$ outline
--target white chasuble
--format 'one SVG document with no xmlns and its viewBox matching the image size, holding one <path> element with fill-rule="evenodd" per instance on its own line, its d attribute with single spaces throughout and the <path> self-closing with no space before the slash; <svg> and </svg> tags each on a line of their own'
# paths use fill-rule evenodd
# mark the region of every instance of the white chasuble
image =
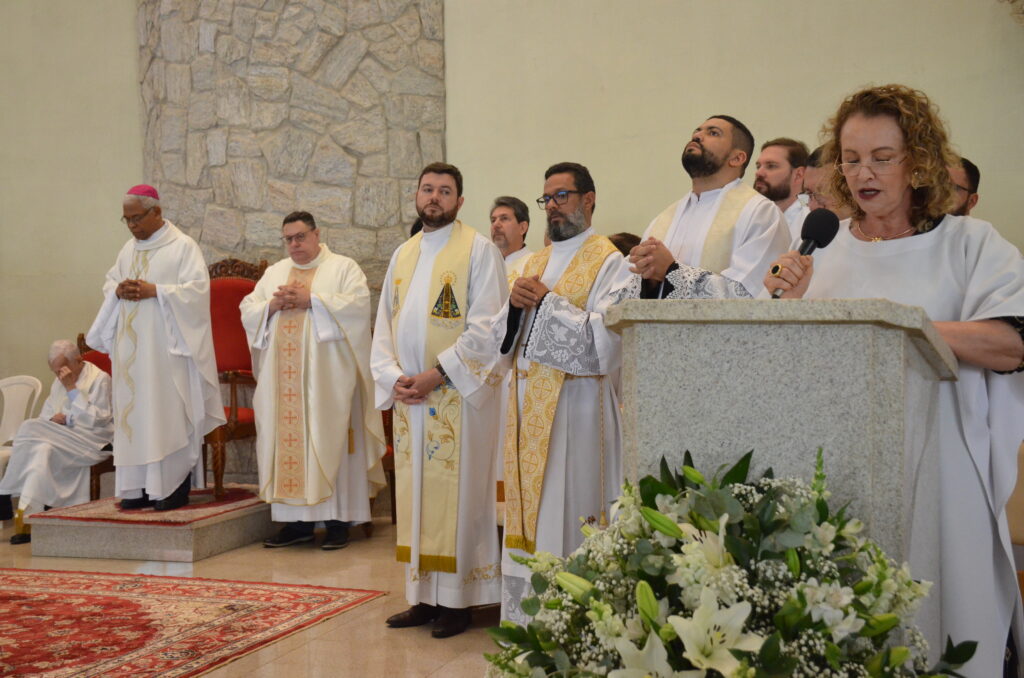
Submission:
<svg viewBox="0 0 1024 678">
<path fill-rule="evenodd" d="M 90 467 L 109 457 L 111 453 L 102 449 L 113 440 L 113 422 L 111 410 L 111 378 L 94 364 L 85 362 L 74 389 L 69 393 L 60 381 L 55 379 L 39 416 L 24 422 L 14 437 L 11 457 L 0 484 L 0 494 L 20 497 L 18 507 L 27 512 L 43 509 L 44 505 L 60 507 L 89 502 Z M 65 425 L 50 421 L 57 413 L 65 414 Z"/>
<path fill-rule="evenodd" d="M 261 498 L 272 503 L 272 518 L 278 522 L 334 520 L 361 522 L 370 521 L 370 500 L 385 483 L 379 461 L 385 450 L 381 419 L 372 402 L 373 384 L 369 370 L 370 334 L 370 297 L 365 275 L 353 259 L 333 253 L 321 243 L 319 255 L 307 264 L 297 264 L 286 258 L 267 269 L 252 293 L 241 302 L 240 309 L 252 352 L 257 385 L 253 401 L 257 428 L 257 452 Z M 270 316 L 268 307 L 278 287 L 297 282 L 310 290 L 310 309 L 280 310 Z"/>
<path fill-rule="evenodd" d="M 460 403 L 457 415 L 430 403 L 399 406 L 395 413 L 396 477 L 397 486 L 408 490 L 397 492 L 399 522 L 397 556 L 406 562 L 406 597 L 411 604 L 422 602 L 458 608 L 498 602 L 500 594 L 500 555 L 496 534 L 494 449 L 497 442 L 500 373 L 490 337 L 490 321 L 507 297 L 507 283 L 500 253 L 491 242 L 458 222 L 409 240 L 393 254 L 381 294 L 373 340 L 371 367 L 376 385 L 376 406 L 383 410 L 395 405 L 392 389 L 400 376 L 414 376 L 440 363 L 449 378 L 432 394 L 443 407 L 454 390 Z M 457 438 L 459 443 L 455 497 L 428 486 L 429 467 L 436 459 L 445 463 L 452 459 L 443 423 L 458 421 Z M 456 320 L 463 327 L 448 346 L 431 345 L 431 322 L 450 325 Z M 449 259 L 444 253 L 463 251 L 468 243 L 468 264 Z M 454 539 L 452 559 L 436 550 L 445 546 L 449 533 Z M 469 271 L 465 288 L 459 284 L 459 270 Z M 431 497 L 446 496 L 443 505 Z"/>
<path fill-rule="evenodd" d="M 663 241 L 679 264 L 708 270 L 743 285 L 750 295 L 756 297 L 763 288 L 763 274 L 777 256 L 789 250 L 790 236 L 783 214 L 774 203 L 737 179 L 721 188 L 702 192 L 699 196 L 691 192 L 681 200 L 669 206 L 652 221 L 644 233 L 643 238 L 655 237 Z"/>
<path fill-rule="evenodd" d="M 203 487 L 201 448 L 204 436 L 225 421 L 210 329 L 209 275 L 198 245 L 168 221 L 146 241 L 129 240 L 121 250 L 113 267 L 108 271 L 104 287 L 105 300 L 87 336 L 87 344 L 110 355 L 113 375 L 114 453 L 118 497 L 135 496 L 143 489 L 154 499 L 165 498 L 179 486 L 191 469 L 194 487 Z M 125 279 L 141 279 L 156 285 L 157 296 L 139 301 L 121 300 L 115 295 L 116 286 Z"/>
<path fill-rule="evenodd" d="M 553 291 L 546 294 L 539 308 L 523 316 L 515 355 L 502 356 L 506 364 L 514 363 L 517 382 L 517 412 L 522 415 L 527 404 L 527 376 L 534 362 L 565 373 L 551 425 L 544 471 L 538 497 L 533 548 L 564 557 L 582 543 L 582 521 L 598 523 L 621 492 L 621 423 L 618 397 L 621 359 L 621 338 L 604 327 L 603 317 L 609 307 L 620 300 L 639 296 L 640 279 L 629 271 L 629 263 L 616 250 L 605 256 L 581 309 Z M 529 556 L 524 550 L 504 547 L 503 564 L 502 618 L 524 621 L 518 602 L 529 594 L 530 569 L 513 561 L 510 555 Z M 592 228 L 568 240 L 553 243 L 540 280 L 550 289 L 554 290 L 587 240 L 595 234 Z M 506 335 L 508 303 L 492 323 L 495 351 Z M 506 451 L 506 491 L 513 480 L 508 468 L 510 460 Z M 506 531 L 512 519 L 510 503 L 506 505 Z"/>
<path fill-rule="evenodd" d="M 1021 631 L 1021 605 L 1004 507 L 1017 479 L 1017 451 L 1024 437 L 1024 373 L 1002 375 L 961 362 L 958 382 L 940 382 L 938 406 L 928 427 L 935 432 L 933 447 L 915 452 L 922 457 L 904 461 L 909 470 L 925 463 L 939 464 L 940 553 L 918 552 L 911 538 L 910 570 L 939 558 L 941 578 L 919 615 L 940 608 L 942 643 L 949 634 L 954 641 L 979 640 L 976 656 L 960 672 L 975 678 L 1002 676 L 1003 651 L 1012 620 L 1017 648 L 1024 647 Z M 947 216 L 932 232 L 885 242 L 863 242 L 852 237 L 849 220 L 845 220 L 830 247 L 814 252 L 814 273 L 805 298 L 884 298 L 895 302 L 923 307 L 933 321 L 967 321 L 1024 315 L 1024 260 L 1017 249 L 1002 238 L 989 223 L 968 217 Z"/>
</svg>

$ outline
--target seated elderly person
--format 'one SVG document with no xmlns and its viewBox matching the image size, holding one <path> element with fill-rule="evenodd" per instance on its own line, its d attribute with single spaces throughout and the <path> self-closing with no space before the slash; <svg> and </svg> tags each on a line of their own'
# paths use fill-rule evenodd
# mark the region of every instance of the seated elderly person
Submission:
<svg viewBox="0 0 1024 678">
<path fill-rule="evenodd" d="M 940 553 L 909 552 L 910 565 L 938 557 L 943 576 L 931 595 L 939 597 L 941 638 L 979 641 L 975 656 L 961 671 L 966 677 L 1001 676 L 1009 631 L 1021 649 L 1021 600 L 1015 576 L 1005 506 L 1015 484 L 1017 451 L 1024 436 L 1024 389 L 1022 328 L 1024 324 L 1024 262 L 1018 249 L 1001 237 L 991 224 L 970 217 L 950 215 L 956 205 L 955 189 L 946 168 L 957 162 L 935 107 L 923 93 L 896 84 L 862 90 L 847 98 L 827 126 L 823 165 L 834 167 L 826 188 L 841 205 L 853 209 L 853 218 L 844 220 L 833 243 L 809 257 L 791 251 L 777 259 L 764 280 L 767 290 L 783 289 L 783 298 L 881 298 L 924 308 L 959 361 L 959 380 L 941 383 L 933 420 L 936 444 L 926 451 L 926 463 L 939 463 Z M 854 412 L 870 403 L 850 403 Z"/>
<path fill-rule="evenodd" d="M 19 496 L 15 535 L 10 540 L 13 545 L 30 542 L 30 533 L 21 518 L 28 513 L 51 507 L 67 506 L 89 501 L 90 467 L 110 456 L 112 452 L 102 449 L 113 440 L 113 422 L 111 408 L 111 378 L 104 371 L 82 359 L 76 346 L 67 340 L 57 340 L 50 346 L 48 364 L 56 377 L 39 417 L 24 422 L 14 438 L 12 455 L 0 485 L 0 521 L 15 518 L 11 495 Z"/>
</svg>

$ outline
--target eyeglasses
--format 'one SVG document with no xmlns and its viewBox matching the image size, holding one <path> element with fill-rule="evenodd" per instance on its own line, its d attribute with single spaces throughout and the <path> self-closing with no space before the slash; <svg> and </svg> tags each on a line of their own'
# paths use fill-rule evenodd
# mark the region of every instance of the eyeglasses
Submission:
<svg viewBox="0 0 1024 678">
<path fill-rule="evenodd" d="M 825 204 L 825 198 L 823 194 L 818 192 L 804 191 L 798 195 L 806 197 L 808 203 L 813 201 L 820 205 L 821 204 Z"/>
<path fill-rule="evenodd" d="M 309 229 L 290 236 L 284 236 L 281 238 L 282 242 L 286 245 L 290 244 L 293 242 L 300 244 L 304 242 L 308 234 L 312 232 L 315 229 Z"/>
<path fill-rule="evenodd" d="M 140 214 L 129 217 L 122 216 L 120 220 L 126 225 L 136 225 L 151 212 L 153 208 L 151 207 Z"/>
<path fill-rule="evenodd" d="M 582 194 L 582 191 L 574 190 L 561 190 L 552 195 L 543 195 L 539 198 L 536 201 L 539 207 L 544 208 L 553 200 L 556 205 L 560 206 L 567 203 L 570 194 Z"/>
<path fill-rule="evenodd" d="M 899 159 L 879 160 L 874 160 L 866 162 L 848 162 L 838 163 L 837 165 L 844 176 L 853 176 L 863 167 L 868 167 L 875 176 L 882 176 L 892 173 L 906 158 L 904 157 Z"/>
</svg>

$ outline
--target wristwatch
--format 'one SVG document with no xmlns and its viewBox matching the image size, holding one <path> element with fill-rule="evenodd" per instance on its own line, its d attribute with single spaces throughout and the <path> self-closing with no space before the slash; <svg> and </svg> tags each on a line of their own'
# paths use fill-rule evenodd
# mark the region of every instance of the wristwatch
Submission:
<svg viewBox="0 0 1024 678">
<path fill-rule="evenodd" d="M 445 370 L 439 361 L 435 366 L 435 368 L 441 375 L 443 380 L 447 380 L 448 376 Z"/>
</svg>

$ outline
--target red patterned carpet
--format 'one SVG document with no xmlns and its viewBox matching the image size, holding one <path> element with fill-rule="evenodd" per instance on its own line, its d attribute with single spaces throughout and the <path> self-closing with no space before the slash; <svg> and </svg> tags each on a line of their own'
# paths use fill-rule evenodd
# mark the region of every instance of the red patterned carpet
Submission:
<svg viewBox="0 0 1024 678">
<path fill-rule="evenodd" d="M 159 512 L 151 508 L 136 510 L 121 510 L 119 498 L 109 497 L 83 504 L 36 513 L 30 517 L 34 520 L 67 520 L 93 522 L 174 526 L 184 525 L 264 503 L 254 494 L 255 487 L 230 484 L 225 486 L 226 494 L 220 501 L 214 498 L 212 488 L 193 490 L 190 494 L 190 503 L 186 506 L 175 510 Z"/>
<path fill-rule="evenodd" d="M 197 676 L 284 637 L 385 594 L 378 591 L 208 579 L 0 568 L 0 675 L 53 677 L 84 676 L 150 676 L 173 677 Z"/>
</svg>

